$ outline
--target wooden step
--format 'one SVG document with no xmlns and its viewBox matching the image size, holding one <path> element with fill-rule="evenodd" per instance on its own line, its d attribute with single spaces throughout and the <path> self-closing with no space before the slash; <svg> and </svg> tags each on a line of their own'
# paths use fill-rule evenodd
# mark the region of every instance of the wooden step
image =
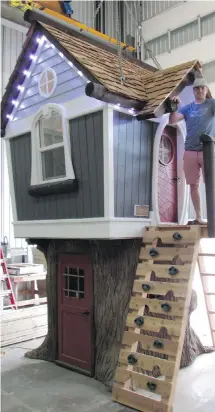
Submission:
<svg viewBox="0 0 215 412">
<path fill-rule="evenodd" d="M 152 243 L 156 239 L 161 239 L 162 243 L 169 244 L 195 244 L 196 242 L 199 238 L 199 233 L 191 227 L 189 227 L 185 230 L 179 229 L 174 231 L 172 230 L 166 230 L 162 227 L 158 227 L 154 229 L 156 230 L 150 229 L 146 230 L 143 239 L 143 243 Z"/>
<path fill-rule="evenodd" d="M 127 350 L 121 349 L 119 358 L 119 362 L 122 364 L 128 364 L 128 357 L 132 354 L 136 361 L 135 366 L 140 368 L 144 370 L 152 371 L 154 367 L 158 366 L 160 369 L 161 375 L 163 375 L 167 377 L 172 378 L 174 371 L 174 362 L 163 359 L 153 356 L 146 355 L 139 353 L 134 352 Z"/>
<path fill-rule="evenodd" d="M 125 331 L 123 337 L 122 344 L 126 345 L 131 347 L 135 342 L 138 342 L 141 348 L 145 350 L 150 350 L 155 352 L 164 354 L 175 357 L 177 352 L 178 346 L 178 340 L 175 339 L 174 341 L 167 339 L 159 339 L 153 336 L 151 336 L 145 335 L 140 333 L 138 334 L 133 331 Z M 156 340 L 159 340 L 163 346 L 164 347 L 155 347 L 154 345 Z"/>
<path fill-rule="evenodd" d="M 139 411 L 144 412 L 168 412 L 170 411 L 169 406 L 168 404 L 162 401 L 160 401 L 154 400 L 144 396 L 132 391 L 119 387 L 118 388 L 117 385 L 113 387 L 112 397 L 114 401 L 121 403 Z"/>
<path fill-rule="evenodd" d="M 150 383 L 155 383 L 153 384 L 157 386 L 156 387 L 153 391 L 153 393 L 155 393 L 164 397 L 168 397 L 170 393 L 171 389 L 171 385 L 172 386 L 170 382 L 166 381 L 146 375 L 135 372 L 123 367 L 118 367 L 116 373 L 115 379 L 117 383 L 121 383 L 125 384 L 128 379 L 131 379 L 131 383 L 133 387 L 134 386 L 139 389 L 143 389 L 149 391 Z"/>
<path fill-rule="evenodd" d="M 151 299 L 135 296 L 131 298 L 130 303 L 130 309 L 139 311 L 138 310 L 144 306 L 148 306 L 149 310 L 154 313 L 160 314 L 164 314 L 166 313 L 162 307 L 165 303 L 165 300 Z M 184 303 L 183 301 L 177 302 L 172 302 L 172 301 L 168 303 L 171 307 L 169 311 L 168 310 L 168 315 L 172 316 L 183 317 Z"/>
<path fill-rule="evenodd" d="M 171 279 L 188 280 L 190 275 L 191 265 L 189 264 L 182 265 L 160 264 L 156 264 L 148 262 L 138 263 L 136 274 L 138 276 L 144 277 L 144 278 L 148 276 L 153 272 L 154 272 L 156 277 L 161 278 Z M 172 267 L 176 268 L 176 272 L 174 275 L 170 275 L 168 270 Z"/>
<path fill-rule="evenodd" d="M 126 326 L 127 326 L 144 330 L 154 332 L 160 332 L 161 327 L 162 328 L 166 328 L 168 334 L 176 337 L 180 336 L 181 322 L 180 317 L 178 321 L 169 320 L 165 319 L 147 316 L 143 316 L 144 322 L 142 325 L 138 326 L 135 322 L 135 321 L 138 317 L 137 313 L 134 315 L 129 313 L 127 317 Z"/>
<path fill-rule="evenodd" d="M 146 285 L 150 288 L 148 292 L 146 293 L 151 294 L 160 295 L 165 296 L 169 291 L 173 292 L 175 297 L 185 298 L 187 290 L 187 286 L 186 284 L 176 283 L 165 282 L 147 281 L 139 279 L 134 281 L 133 291 L 143 293 L 146 286 L 144 285 Z"/>
<path fill-rule="evenodd" d="M 181 248 L 169 247 L 158 247 L 154 248 L 151 246 L 148 246 L 141 248 L 139 259 L 140 257 L 140 260 L 148 260 L 159 261 L 163 260 L 168 261 L 172 261 L 173 258 L 180 257 L 180 258 L 184 263 L 187 262 L 192 262 L 192 260 L 194 249 L 192 246 L 190 246 L 186 248 L 182 247 Z M 159 254 L 156 256 L 152 256 L 151 257 L 150 252 L 152 253 L 152 249 Z"/>
</svg>

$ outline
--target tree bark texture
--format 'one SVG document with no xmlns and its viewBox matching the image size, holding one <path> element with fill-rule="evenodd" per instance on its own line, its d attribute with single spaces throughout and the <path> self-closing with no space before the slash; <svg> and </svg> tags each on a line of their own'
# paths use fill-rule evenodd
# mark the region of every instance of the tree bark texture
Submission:
<svg viewBox="0 0 215 412">
<path fill-rule="evenodd" d="M 94 277 L 94 313 L 95 335 L 95 378 L 104 383 L 110 389 L 113 383 L 114 375 L 118 360 L 125 323 L 138 260 L 139 252 L 141 244 L 141 240 L 131 240 L 109 241 L 99 241 L 92 244 L 93 267 Z"/>
<path fill-rule="evenodd" d="M 44 253 L 47 260 L 47 278 L 46 282 L 48 314 L 48 334 L 40 347 L 31 351 L 27 352 L 25 356 L 34 359 L 40 359 L 48 361 L 56 361 L 58 354 L 58 263 L 60 254 L 76 254 L 90 255 L 93 263 L 94 317 L 94 357 L 95 361 L 94 368 L 94 375 L 96 379 L 104 383 L 108 389 L 111 389 L 117 364 L 132 290 L 141 244 L 141 239 L 112 240 L 55 240 L 33 239 L 32 243 L 37 244 L 39 249 Z M 204 347 L 192 329 L 189 322 L 187 327 L 181 361 L 181 367 L 188 366 L 198 355 L 212 351 L 213 349 Z M 163 338 L 168 338 L 167 332 L 164 327 L 158 334 L 151 332 L 144 333 Z M 196 294 L 193 292 L 190 308 L 190 314 L 196 307 Z M 153 376 L 160 376 L 159 368 L 155 368 L 152 372 Z M 171 291 L 167 294 L 166 299 L 176 300 Z M 146 306 L 145 315 L 156 316 Z M 152 272 L 151 280 L 167 281 L 165 279 L 157 279 Z M 151 298 L 165 299 L 162 296 L 150 295 Z M 160 315 L 161 317 L 173 319 L 166 315 Z M 150 354 L 148 350 L 141 353 Z M 166 357 L 157 353 L 158 357 Z"/>
</svg>

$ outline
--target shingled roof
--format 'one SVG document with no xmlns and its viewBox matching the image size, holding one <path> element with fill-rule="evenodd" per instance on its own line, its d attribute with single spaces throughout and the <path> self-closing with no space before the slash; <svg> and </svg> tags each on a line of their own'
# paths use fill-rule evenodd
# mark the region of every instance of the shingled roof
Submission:
<svg viewBox="0 0 215 412">
<path fill-rule="evenodd" d="M 183 90 L 186 85 L 192 84 L 196 72 L 200 72 L 201 65 L 197 60 L 191 61 L 163 70 L 159 70 L 145 63 L 124 54 L 121 59 L 122 68 L 125 79 L 123 84 L 120 79 L 120 60 L 117 51 L 107 45 L 102 44 L 98 41 L 93 41 L 83 34 L 75 32 L 71 28 L 65 27 L 60 23 L 53 22 L 45 16 L 41 15 L 38 17 L 37 13 L 33 12 L 27 12 L 27 18 L 32 24 L 22 51 L 8 84 L 2 102 L 2 121 L 3 135 L 7 121 L 4 114 L 9 112 L 9 108 L 11 98 L 15 99 L 12 93 L 14 84 L 20 81 L 20 73 L 22 73 L 22 68 L 23 62 L 26 58 L 26 54 L 35 44 L 34 38 L 38 33 L 42 33 L 62 51 L 71 61 L 75 61 L 91 82 L 101 86 L 106 91 L 110 93 L 110 103 L 115 103 L 117 96 L 124 99 L 126 103 L 126 107 L 135 107 L 138 119 L 144 119 L 158 116 L 165 113 L 165 102 L 168 97 L 176 94 Z M 99 99 L 100 96 L 91 96 Z M 115 100 L 111 101 L 112 96 Z"/>
<path fill-rule="evenodd" d="M 118 55 L 103 49 L 97 45 L 89 44 L 85 38 L 78 38 L 69 34 L 65 33 L 60 30 L 45 24 L 41 24 L 59 43 L 66 50 L 88 71 L 108 90 L 115 93 L 120 94 L 132 99 L 143 101 L 147 99 L 147 97 L 144 83 L 141 79 L 147 74 L 151 74 L 153 69 L 152 67 L 148 66 L 148 69 L 137 64 L 137 60 L 130 61 L 126 58 L 122 58 L 123 76 L 124 74 L 126 80 L 122 85 L 120 79 L 120 68 Z"/>
</svg>

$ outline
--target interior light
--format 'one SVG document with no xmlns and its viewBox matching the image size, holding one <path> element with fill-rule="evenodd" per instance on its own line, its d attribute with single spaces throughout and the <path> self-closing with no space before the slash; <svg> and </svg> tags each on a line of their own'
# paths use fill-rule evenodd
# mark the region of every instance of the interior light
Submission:
<svg viewBox="0 0 215 412">
<path fill-rule="evenodd" d="M 117 103 L 118 108 L 120 105 L 120 103 Z"/>
</svg>

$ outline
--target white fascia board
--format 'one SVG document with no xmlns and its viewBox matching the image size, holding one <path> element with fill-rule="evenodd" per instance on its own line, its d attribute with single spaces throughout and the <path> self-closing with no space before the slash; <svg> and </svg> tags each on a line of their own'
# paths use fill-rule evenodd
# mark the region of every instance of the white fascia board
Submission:
<svg viewBox="0 0 215 412">
<path fill-rule="evenodd" d="M 66 116 L 69 120 L 98 111 L 103 109 L 107 104 L 95 99 L 89 97 L 84 95 L 84 96 L 79 97 L 70 101 L 64 103 L 60 103 L 59 106 L 62 106 L 65 110 Z M 32 124 L 36 114 L 36 111 L 35 114 L 24 118 L 9 122 L 6 129 L 6 133 L 4 139 L 9 139 L 26 133 L 31 131 Z M 45 106 L 45 100 L 44 103 Z M 41 109 L 42 111 L 42 106 Z"/>
<path fill-rule="evenodd" d="M 14 222 L 14 229 L 15 237 L 22 238 L 37 238 L 60 239 L 109 239 L 132 238 L 139 238 L 143 237 L 144 228 L 151 225 L 151 218 L 147 219 L 137 218 L 117 218 L 113 219 L 99 218 L 93 218 L 91 219 L 68 219 L 62 220 L 28 221 L 22 221 Z"/>
</svg>

